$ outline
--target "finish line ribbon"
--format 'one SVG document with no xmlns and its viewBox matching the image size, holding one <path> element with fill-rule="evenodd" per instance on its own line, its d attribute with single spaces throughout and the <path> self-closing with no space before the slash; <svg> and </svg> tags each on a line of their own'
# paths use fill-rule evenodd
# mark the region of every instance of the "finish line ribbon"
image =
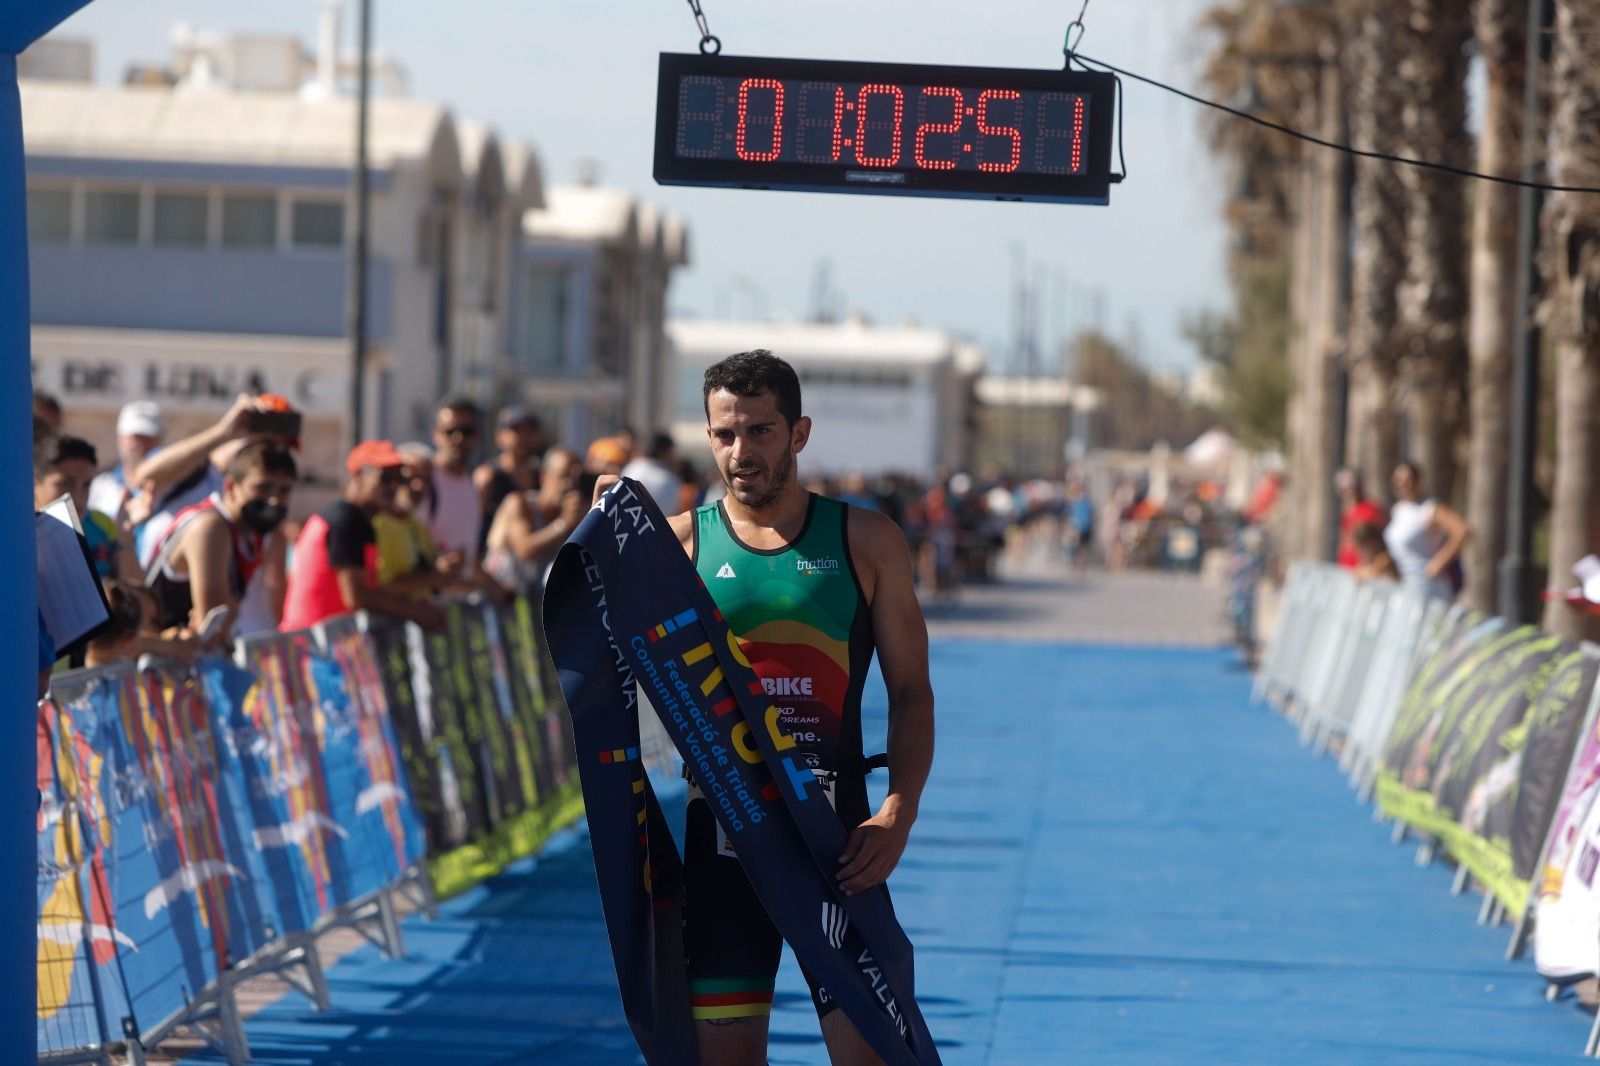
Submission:
<svg viewBox="0 0 1600 1066">
<path fill-rule="evenodd" d="M 836 871 L 848 837 L 812 772 L 797 757 L 795 742 L 779 729 L 779 715 L 661 512 L 637 483 L 625 478 L 605 493 L 557 556 L 546 586 L 543 619 L 571 717 L 598 881 L 625 1013 L 648 1066 L 697 1066 L 699 1058 L 689 999 L 682 930 L 683 864 L 639 756 L 635 678 L 643 688 L 730 841 L 770 918 L 811 978 L 821 984 L 889 1066 L 938 1066 L 940 1058 L 914 999 L 913 950 L 882 887 L 847 896 L 837 888 Z"/>
</svg>

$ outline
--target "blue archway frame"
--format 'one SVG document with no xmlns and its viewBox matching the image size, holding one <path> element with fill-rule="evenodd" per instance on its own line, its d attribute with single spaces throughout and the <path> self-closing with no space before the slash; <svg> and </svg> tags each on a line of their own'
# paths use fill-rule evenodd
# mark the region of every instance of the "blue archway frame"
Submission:
<svg viewBox="0 0 1600 1066">
<path fill-rule="evenodd" d="M 30 313 L 23 133 L 16 56 L 90 0 L 8 0 L 0 6 L 0 403 L 14 411 L 14 417 L 0 416 L 0 555 L 14 570 L 33 558 Z M 8 679 L 0 715 L 0 1063 L 28 1063 L 36 1058 L 36 973 L 36 911 L 34 814 L 37 806 L 34 732 L 37 667 L 36 585 L 25 578 L 7 590 L 8 609 L 0 610 L 0 678 Z"/>
</svg>

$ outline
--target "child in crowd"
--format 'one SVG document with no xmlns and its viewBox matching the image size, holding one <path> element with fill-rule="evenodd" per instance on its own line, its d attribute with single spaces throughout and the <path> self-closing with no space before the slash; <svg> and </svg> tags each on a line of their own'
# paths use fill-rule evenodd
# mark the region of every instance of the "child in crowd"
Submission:
<svg viewBox="0 0 1600 1066">
<path fill-rule="evenodd" d="M 1382 527 L 1373 522 L 1363 522 L 1355 525 L 1351 532 L 1351 540 L 1356 556 L 1355 578 L 1359 581 L 1368 581 L 1376 579 L 1398 580 L 1398 571 L 1386 548 Z"/>
</svg>

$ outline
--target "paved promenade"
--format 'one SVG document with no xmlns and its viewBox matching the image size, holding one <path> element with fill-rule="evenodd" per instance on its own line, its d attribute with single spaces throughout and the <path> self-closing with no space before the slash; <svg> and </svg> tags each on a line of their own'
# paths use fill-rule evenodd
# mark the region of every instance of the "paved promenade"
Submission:
<svg viewBox="0 0 1600 1066">
<path fill-rule="evenodd" d="M 1475 927 L 1476 900 L 1448 896 L 1448 869 L 1419 870 L 1354 801 L 1331 763 L 1311 760 L 1282 719 L 1248 704 L 1249 677 L 1218 647 L 1221 591 L 1188 579 L 1123 578 L 1071 582 L 1041 569 L 1016 588 L 965 591 L 958 603 L 935 606 L 932 667 L 939 700 L 939 755 L 923 813 L 893 886 L 898 911 L 918 949 L 919 998 L 949 1066 L 1079 1063 L 1549 1063 L 1577 1061 L 1590 1021 L 1569 1006 L 1546 1004 L 1529 965 L 1501 962 L 1506 932 Z M 363 947 L 330 970 L 334 1009 L 318 1016 L 293 994 L 259 1011 L 247 1027 L 257 1062 L 315 1066 L 362 1063 L 390 1066 L 619 1066 L 640 1061 L 621 1018 L 585 840 L 574 832 L 556 849 L 445 905 L 437 921 L 407 920 L 408 958 L 389 962 Z M 773 1020 L 773 1066 L 826 1063 L 809 1000 L 792 961 L 785 959 Z M 885 712 L 880 690 L 869 697 L 867 733 L 881 742 Z"/>
</svg>

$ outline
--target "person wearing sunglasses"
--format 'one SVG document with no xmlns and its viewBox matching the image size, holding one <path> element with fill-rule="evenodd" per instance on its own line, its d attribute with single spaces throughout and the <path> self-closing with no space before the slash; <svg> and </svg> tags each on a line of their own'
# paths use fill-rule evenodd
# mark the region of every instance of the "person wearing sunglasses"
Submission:
<svg viewBox="0 0 1600 1066">
<path fill-rule="evenodd" d="M 388 440 L 361 441 L 349 454 L 346 464 L 349 477 L 341 499 L 306 522 L 296 543 L 289 571 L 288 590 L 280 629 L 287 631 L 307 628 L 331 616 L 360 610 L 413 622 L 431 630 L 444 627 L 445 615 L 437 605 L 379 586 L 377 540 L 372 519 L 379 513 L 393 508 L 395 495 L 405 482 L 405 459 Z"/>
<path fill-rule="evenodd" d="M 435 452 L 433 474 L 433 505 L 425 517 L 440 553 L 460 552 L 467 573 L 476 572 L 482 538 L 483 515 L 486 504 L 486 487 L 475 480 L 472 458 L 481 437 L 482 416 L 478 405 L 470 399 L 458 397 L 447 400 L 437 412 L 433 433 Z"/>
</svg>

